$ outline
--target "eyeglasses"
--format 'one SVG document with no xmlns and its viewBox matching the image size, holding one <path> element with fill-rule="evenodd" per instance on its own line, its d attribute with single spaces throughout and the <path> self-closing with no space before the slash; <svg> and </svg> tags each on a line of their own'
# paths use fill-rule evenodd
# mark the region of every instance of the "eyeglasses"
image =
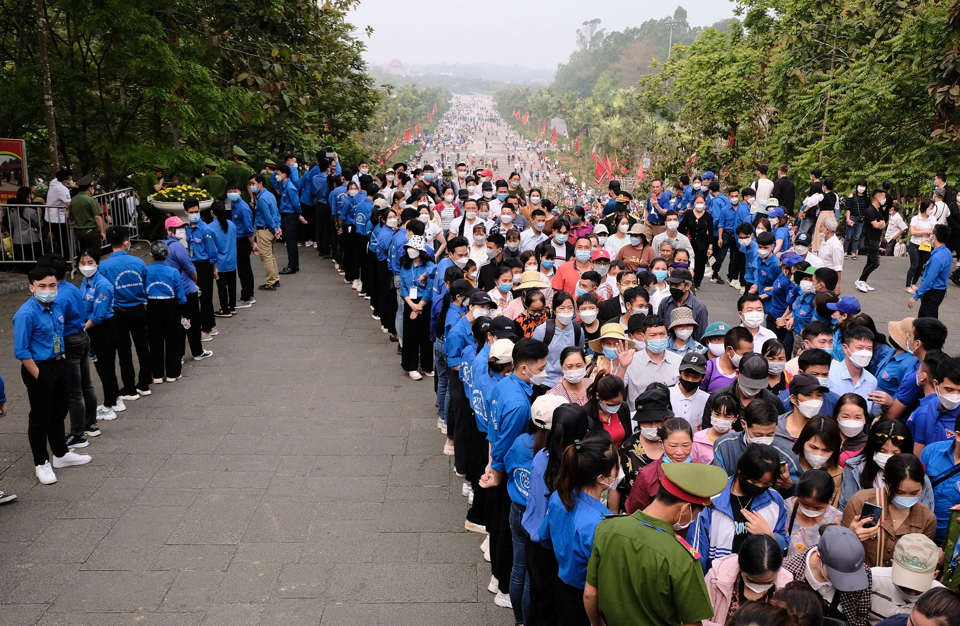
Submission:
<svg viewBox="0 0 960 626">
<path fill-rule="evenodd" d="M 889 440 L 897 444 L 901 444 L 905 441 L 905 437 L 901 435 L 894 435 L 886 433 L 876 433 L 875 438 L 876 442 L 881 444 L 885 443 L 885 440 Z"/>
</svg>

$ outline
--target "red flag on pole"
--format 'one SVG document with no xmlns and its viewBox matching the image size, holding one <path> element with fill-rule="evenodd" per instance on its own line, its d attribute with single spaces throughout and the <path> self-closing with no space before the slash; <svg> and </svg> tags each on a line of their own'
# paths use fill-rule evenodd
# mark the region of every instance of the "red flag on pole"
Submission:
<svg viewBox="0 0 960 626">
<path fill-rule="evenodd" d="M 548 122 L 544 121 L 540 133 L 540 137 L 542 137 L 544 136 L 546 131 L 547 123 Z"/>
<path fill-rule="evenodd" d="M 581 138 L 578 134 L 578 136 L 575 143 L 575 155 L 579 157 L 580 155 L 581 147 L 580 149 L 581 143 Z"/>
<path fill-rule="evenodd" d="M 557 142 L 557 133 L 556 128 L 554 128 L 552 134 L 551 142 L 552 141 L 555 145 Z"/>
<path fill-rule="evenodd" d="M 432 114 L 436 114 L 438 111 L 438 106 L 435 102 L 434 108 L 433 106 Z"/>
<path fill-rule="evenodd" d="M 404 132 L 403 139 L 405 141 L 409 141 L 411 136 L 411 128 L 408 126 Z"/>
<path fill-rule="evenodd" d="M 646 173 L 644 170 L 644 168 L 642 161 L 637 171 L 637 177 L 638 181 L 641 181 L 645 179 Z"/>
<path fill-rule="evenodd" d="M 421 125 L 419 120 L 416 126 L 416 134 L 419 135 L 420 135 L 421 129 Z"/>
<path fill-rule="evenodd" d="M 529 114 L 525 114 L 522 119 L 522 122 L 525 126 L 528 122 L 529 120 Z"/>
</svg>

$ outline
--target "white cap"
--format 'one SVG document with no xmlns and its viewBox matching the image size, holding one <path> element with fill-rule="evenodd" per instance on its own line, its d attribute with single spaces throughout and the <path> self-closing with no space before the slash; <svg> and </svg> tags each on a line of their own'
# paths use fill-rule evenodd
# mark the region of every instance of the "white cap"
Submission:
<svg viewBox="0 0 960 626">
<path fill-rule="evenodd" d="M 501 364 L 512 362 L 513 359 L 512 354 L 514 347 L 514 342 L 508 339 L 499 339 L 493 343 L 490 350 L 490 358 Z"/>
</svg>

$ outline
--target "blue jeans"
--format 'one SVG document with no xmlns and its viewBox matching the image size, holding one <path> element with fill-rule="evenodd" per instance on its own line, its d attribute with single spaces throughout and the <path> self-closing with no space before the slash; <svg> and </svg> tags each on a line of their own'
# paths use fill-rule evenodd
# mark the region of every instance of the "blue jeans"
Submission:
<svg viewBox="0 0 960 626">
<path fill-rule="evenodd" d="M 449 397 L 448 391 L 447 364 L 446 356 L 443 350 L 443 339 L 439 337 L 434 341 L 434 368 L 437 378 L 437 398 L 438 414 L 446 424 L 447 418 L 447 409 Z"/>
<path fill-rule="evenodd" d="M 853 227 L 848 224 L 844 235 L 844 253 L 847 254 L 857 255 L 858 251 L 864 223 L 862 219 L 858 219 L 854 218 Z"/>
<path fill-rule="evenodd" d="M 525 554 L 526 546 L 529 536 L 522 526 L 521 521 L 526 507 L 512 501 L 509 516 L 509 522 L 512 535 L 513 555 L 513 564 L 510 581 L 509 592 L 516 624 L 525 624 L 530 605 L 530 582 L 529 575 L 526 570 L 526 559 Z"/>
<path fill-rule="evenodd" d="M 398 307 L 395 319 L 398 340 L 401 347 L 403 343 L 403 313 L 404 301 L 400 294 L 400 279 L 398 275 L 394 275 L 394 285 L 396 289 L 397 306 Z"/>
</svg>

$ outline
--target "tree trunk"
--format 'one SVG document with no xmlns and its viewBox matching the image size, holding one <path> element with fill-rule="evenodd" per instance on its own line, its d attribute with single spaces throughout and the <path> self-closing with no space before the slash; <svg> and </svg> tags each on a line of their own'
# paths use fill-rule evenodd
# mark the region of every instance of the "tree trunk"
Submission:
<svg viewBox="0 0 960 626">
<path fill-rule="evenodd" d="M 58 143 L 52 89 L 47 43 L 47 28 L 45 16 L 44 0 L 33 0 L 37 16 L 39 52 L 41 65 L 44 97 L 44 104 L 48 136 L 49 156 L 51 168 L 55 172 L 60 170 L 57 147 Z"/>
</svg>

